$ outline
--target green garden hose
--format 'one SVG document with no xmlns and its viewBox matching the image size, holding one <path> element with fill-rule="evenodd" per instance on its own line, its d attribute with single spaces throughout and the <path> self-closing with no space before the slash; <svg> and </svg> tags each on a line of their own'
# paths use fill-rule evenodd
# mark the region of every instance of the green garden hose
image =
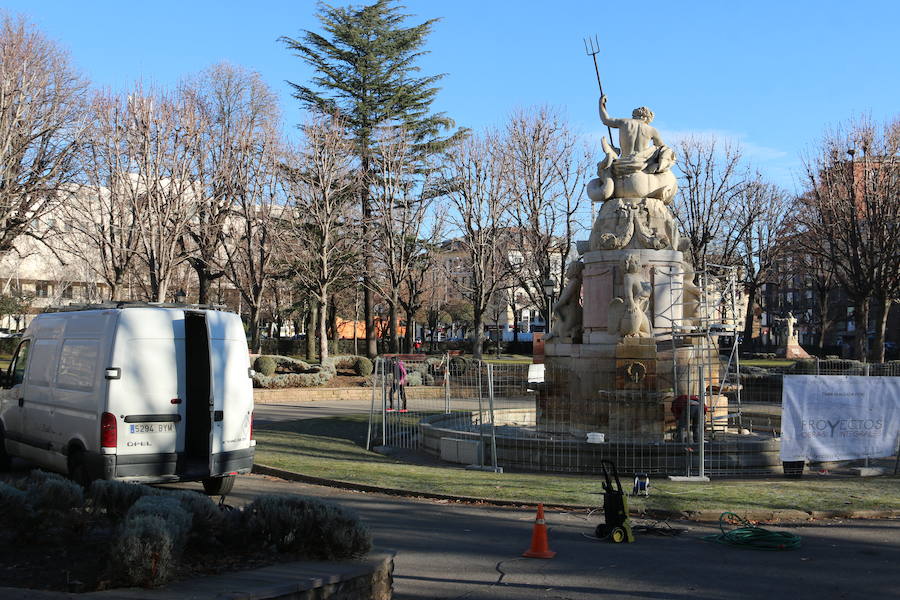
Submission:
<svg viewBox="0 0 900 600">
<path fill-rule="evenodd" d="M 719 522 L 721 534 L 706 536 L 704 539 L 738 547 L 762 550 L 789 550 L 799 548 L 801 544 L 801 537 L 787 532 L 770 531 L 753 525 L 745 519 L 731 512 L 725 512 L 720 515 Z M 741 526 L 734 527 L 735 523 Z"/>
</svg>

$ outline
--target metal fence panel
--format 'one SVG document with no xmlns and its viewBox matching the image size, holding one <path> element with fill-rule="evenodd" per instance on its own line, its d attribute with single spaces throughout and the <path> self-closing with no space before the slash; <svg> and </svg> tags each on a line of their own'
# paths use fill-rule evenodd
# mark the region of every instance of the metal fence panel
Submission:
<svg viewBox="0 0 900 600">
<path fill-rule="evenodd" d="M 760 370 L 743 366 L 739 375 L 734 361 L 720 360 L 717 353 L 710 353 L 709 360 L 643 377 L 632 383 L 611 385 L 622 371 L 592 372 L 589 378 L 553 364 L 545 366 L 543 383 L 529 383 L 529 364 L 490 364 L 445 355 L 424 360 L 402 360 L 408 383 L 401 388 L 398 362 L 394 359 L 378 359 L 375 366 L 369 446 L 382 445 L 427 453 L 444 461 L 487 469 L 596 474 L 601 472 L 600 460 L 613 460 L 622 472 L 675 475 L 739 476 L 768 475 L 783 472 L 779 454 L 781 379 L 787 369 Z M 900 364 L 864 366 L 850 361 L 809 361 L 791 369 L 791 373 L 900 376 Z M 708 407 L 701 412 L 699 403 L 691 408 L 692 395 Z"/>
</svg>

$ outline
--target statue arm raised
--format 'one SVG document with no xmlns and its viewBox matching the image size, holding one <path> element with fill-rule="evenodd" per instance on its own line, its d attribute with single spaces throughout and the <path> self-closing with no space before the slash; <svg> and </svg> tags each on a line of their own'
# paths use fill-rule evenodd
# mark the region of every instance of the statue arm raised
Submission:
<svg viewBox="0 0 900 600">
<path fill-rule="evenodd" d="M 652 130 L 651 139 L 655 147 L 662 147 L 666 145 L 661 138 L 659 132 L 654 127 Z"/>
<path fill-rule="evenodd" d="M 603 124 L 613 128 L 619 128 L 621 124 L 619 120 L 610 118 L 607 112 L 606 107 L 606 102 L 607 96 L 603 95 L 600 99 L 599 104 L 599 111 L 601 120 Z"/>
</svg>

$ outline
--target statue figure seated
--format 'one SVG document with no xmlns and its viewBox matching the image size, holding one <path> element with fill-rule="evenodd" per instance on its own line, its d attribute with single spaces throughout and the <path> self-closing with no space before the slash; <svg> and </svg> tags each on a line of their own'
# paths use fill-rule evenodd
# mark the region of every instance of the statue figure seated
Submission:
<svg viewBox="0 0 900 600">
<path fill-rule="evenodd" d="M 654 112 L 645 106 L 634 109 L 631 118 L 614 119 L 609 116 L 606 109 L 607 96 L 603 95 L 600 100 L 599 108 L 601 120 L 605 125 L 619 130 L 619 149 L 614 148 L 604 136 L 600 142 L 607 156 L 598 165 L 598 178 L 591 181 L 588 186 L 588 195 L 594 201 L 604 201 L 610 198 L 655 198 L 669 205 L 677 192 L 677 181 L 671 169 L 676 159 L 674 151 L 663 143 L 658 131 L 650 125 L 654 117 Z"/>
</svg>

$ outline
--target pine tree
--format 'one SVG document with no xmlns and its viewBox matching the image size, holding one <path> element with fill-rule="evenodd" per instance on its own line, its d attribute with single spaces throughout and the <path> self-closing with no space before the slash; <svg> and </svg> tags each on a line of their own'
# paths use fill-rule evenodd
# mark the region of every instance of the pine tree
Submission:
<svg viewBox="0 0 900 600">
<path fill-rule="evenodd" d="M 288 82 L 294 89 L 294 96 L 306 107 L 326 114 L 339 115 L 351 136 L 362 174 L 359 193 L 365 229 L 372 215 L 368 186 L 370 168 L 377 151 L 378 130 L 385 127 L 402 127 L 414 145 L 417 156 L 422 157 L 443 150 L 464 132 L 460 131 L 441 137 L 456 126 L 444 113 L 431 113 L 430 106 L 440 88 L 435 85 L 445 74 L 419 77 L 416 60 L 426 53 L 422 48 L 437 18 L 409 27 L 404 26 L 408 17 L 396 0 L 378 0 L 373 4 L 360 7 L 333 7 L 322 3 L 318 17 L 325 34 L 305 30 L 300 40 L 282 36 L 281 42 L 316 70 L 309 85 Z M 365 292 L 364 309 L 368 355 L 374 356 L 377 352 L 374 334 L 371 287 L 366 280 L 372 268 L 371 255 L 367 255 L 363 275 Z"/>
</svg>

